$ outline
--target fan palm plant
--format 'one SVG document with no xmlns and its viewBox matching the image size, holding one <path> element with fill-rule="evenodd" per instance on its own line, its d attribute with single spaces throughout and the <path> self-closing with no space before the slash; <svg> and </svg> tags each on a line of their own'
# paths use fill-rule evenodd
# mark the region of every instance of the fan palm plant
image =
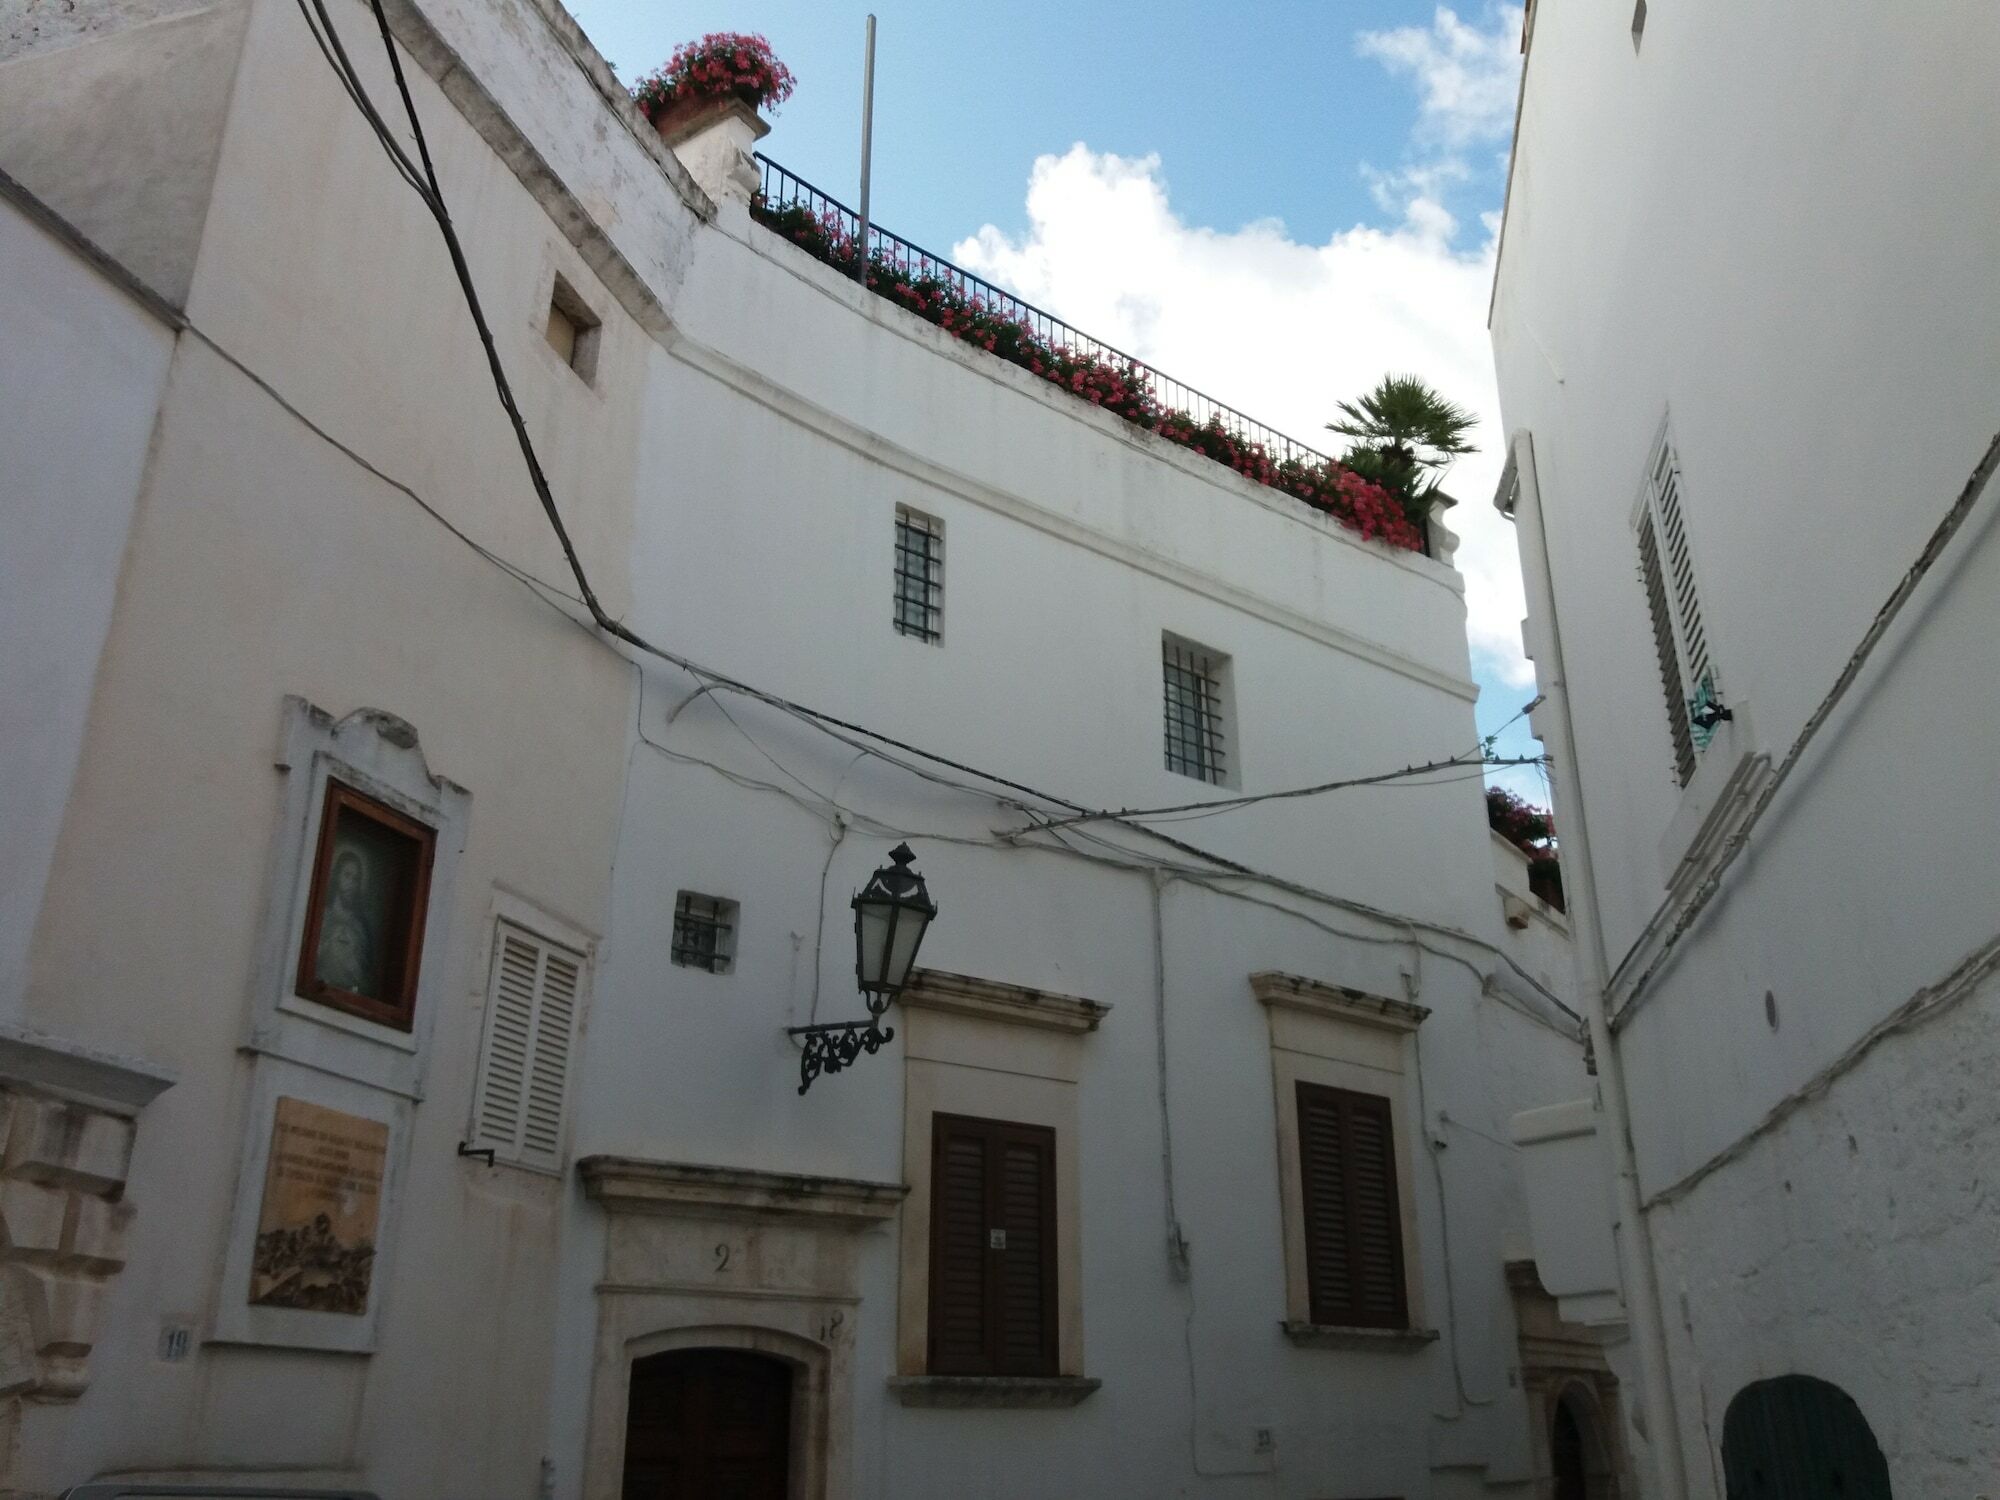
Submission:
<svg viewBox="0 0 2000 1500">
<path fill-rule="evenodd" d="M 1374 389 L 1350 402 L 1339 402 L 1340 420 L 1328 423 L 1328 429 L 1356 440 L 1343 460 L 1346 466 L 1401 495 L 1416 521 L 1439 487 L 1442 473 L 1456 457 L 1477 451 L 1465 438 L 1478 421 L 1473 413 L 1447 400 L 1416 376 L 1385 375 Z"/>
</svg>

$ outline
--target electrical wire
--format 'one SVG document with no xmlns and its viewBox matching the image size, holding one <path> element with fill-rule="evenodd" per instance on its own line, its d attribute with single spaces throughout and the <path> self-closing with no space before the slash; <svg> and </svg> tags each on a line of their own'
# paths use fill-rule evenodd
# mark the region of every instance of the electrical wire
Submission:
<svg viewBox="0 0 2000 1500">
<path fill-rule="evenodd" d="M 1383 784 L 1440 771 L 1474 765 L 1484 767 L 1536 764 L 1540 757 L 1485 758 L 1480 760 L 1455 757 L 1385 772 L 1276 791 L 1142 809 L 1129 808 L 1083 813 L 1050 822 L 1050 828 L 1086 822 L 1109 820 L 1143 821 L 1184 813 L 1207 816 L 1264 802 L 1312 796 L 1339 790 Z"/>
</svg>

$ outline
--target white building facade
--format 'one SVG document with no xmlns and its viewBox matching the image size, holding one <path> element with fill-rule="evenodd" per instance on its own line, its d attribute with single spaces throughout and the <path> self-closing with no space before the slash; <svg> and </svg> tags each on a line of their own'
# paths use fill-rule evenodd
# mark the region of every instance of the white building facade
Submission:
<svg viewBox="0 0 2000 1500">
<path fill-rule="evenodd" d="M 1532 722 L 1550 751 L 1583 990 L 1594 1001 L 1601 1110 L 1531 1152 L 1539 1247 L 1563 1229 L 1577 1242 L 1593 1165 L 1620 1165 L 1617 1219 L 1639 1362 L 1667 1376 L 1630 1408 L 1651 1418 L 1660 1492 L 1701 1496 L 1985 1494 L 2000 1463 L 1990 1386 L 2000 1297 L 1985 1250 L 1996 1225 L 1986 1182 L 2000 1129 L 1988 1087 L 2000 1035 L 1992 890 L 2000 831 L 2000 673 L 1991 645 L 2000 568 L 1992 473 L 2000 414 L 2000 168 L 1991 75 L 2000 58 L 2000 19 L 1981 7 L 1872 16 L 1847 8 L 1642 3 L 1629 13 L 1546 0 L 1528 13 L 1528 59 L 1491 322 L 1511 459 L 1498 502 L 1516 520 L 1530 605 L 1524 634 L 1547 696 Z"/>
<path fill-rule="evenodd" d="M 363 1490 L 388 1497 L 771 1495 L 1553 1495 L 1576 1474 L 1607 1495 L 1629 1487 L 1616 1340 L 1561 1318 L 1534 1265 L 1510 1119 L 1588 1088 L 1576 1020 L 1561 1002 L 1567 927 L 1488 833 L 1476 771 L 1144 824 L 1091 811 L 1199 804 L 1476 752 L 1461 587 L 1441 525 L 1430 555 L 1394 550 L 1070 396 L 875 297 L 751 219 L 748 117 L 730 113 L 670 154 L 559 8 L 392 3 L 385 12 L 502 366 L 612 636 L 593 627 L 528 479 L 436 228 L 331 74 L 299 9 L 271 0 L 92 6 L 15 25 L 1 66 L 9 318 L 6 523 L 7 692 L 0 1026 L 7 1106 L 0 1494 L 123 1479 Z M 881 1047 L 805 1082 L 796 1027 L 860 1018 L 847 897 L 906 842 L 940 909 Z M 397 98 L 368 7 L 328 7 L 372 97 Z"/>
</svg>

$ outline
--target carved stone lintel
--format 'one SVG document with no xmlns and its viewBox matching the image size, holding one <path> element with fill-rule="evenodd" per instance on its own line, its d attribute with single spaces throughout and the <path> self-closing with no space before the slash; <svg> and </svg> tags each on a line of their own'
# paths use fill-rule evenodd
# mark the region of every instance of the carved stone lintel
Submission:
<svg viewBox="0 0 2000 1500">
<path fill-rule="evenodd" d="M 587 1196 L 609 1209 L 630 1213 L 665 1213 L 763 1221 L 805 1220 L 836 1227 L 863 1228 L 892 1218 L 909 1189 L 901 1184 L 599 1155 L 583 1158 L 577 1165 Z"/>
<path fill-rule="evenodd" d="M 1249 976 L 1253 992 L 1260 1003 L 1399 1032 L 1412 1032 L 1430 1013 L 1426 1006 L 1277 971 L 1260 971 Z"/>
<path fill-rule="evenodd" d="M 914 972 L 899 1001 L 906 1009 L 937 1011 L 1073 1034 L 1095 1031 L 1112 1007 L 1100 1002 L 950 972 L 926 969 Z"/>
</svg>

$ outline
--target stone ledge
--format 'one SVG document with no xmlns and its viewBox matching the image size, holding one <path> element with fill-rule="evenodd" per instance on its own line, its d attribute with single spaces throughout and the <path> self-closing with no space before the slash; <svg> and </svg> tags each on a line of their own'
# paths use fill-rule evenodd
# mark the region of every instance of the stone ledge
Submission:
<svg viewBox="0 0 2000 1500">
<path fill-rule="evenodd" d="M 1287 1339 L 1299 1347 L 1336 1349 L 1354 1352 L 1408 1353 L 1421 1349 L 1438 1340 L 1439 1330 L 1426 1328 L 1396 1329 L 1366 1328 L 1318 1324 L 1287 1320 L 1280 1325 Z"/>
<path fill-rule="evenodd" d="M 945 971 L 921 970 L 914 972 L 899 1001 L 907 1009 L 937 1011 L 1079 1035 L 1095 1030 L 1112 1007 L 1104 1003 Z"/>
<path fill-rule="evenodd" d="M 893 1376 L 888 1382 L 891 1393 L 903 1406 L 940 1409 L 1053 1409 L 1075 1407 L 1101 1386 L 1100 1379 L 1083 1377 L 955 1376 Z"/>
<path fill-rule="evenodd" d="M 1276 971 L 1259 971 L 1249 976 L 1253 993 L 1261 1004 L 1362 1024 L 1401 1033 L 1413 1032 L 1431 1012 L 1421 1005 Z"/>
<path fill-rule="evenodd" d="M 909 1188 L 899 1184 L 599 1155 L 581 1159 L 578 1168 L 587 1196 L 614 1211 L 745 1218 L 755 1220 L 808 1220 L 855 1229 L 893 1218 Z"/>
<path fill-rule="evenodd" d="M 146 1061 L 14 1025 L 0 1024 L 0 1083 L 19 1086 L 122 1116 L 134 1116 L 175 1081 L 174 1075 Z"/>
</svg>

